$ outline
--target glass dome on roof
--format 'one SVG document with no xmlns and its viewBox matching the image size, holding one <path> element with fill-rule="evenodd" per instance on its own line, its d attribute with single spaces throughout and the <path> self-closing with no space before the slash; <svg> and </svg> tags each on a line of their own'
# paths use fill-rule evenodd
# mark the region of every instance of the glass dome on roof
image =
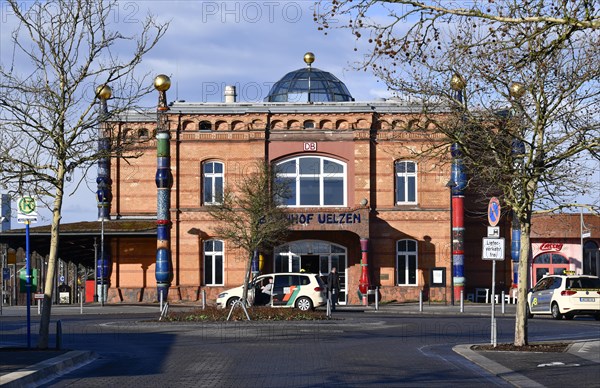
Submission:
<svg viewBox="0 0 600 388">
<path fill-rule="evenodd" d="M 332 74 L 328 72 L 312 67 L 307 67 L 290 72 L 274 84 L 264 101 L 269 102 L 329 102 L 354 101 L 354 100 L 344 83 Z"/>
</svg>

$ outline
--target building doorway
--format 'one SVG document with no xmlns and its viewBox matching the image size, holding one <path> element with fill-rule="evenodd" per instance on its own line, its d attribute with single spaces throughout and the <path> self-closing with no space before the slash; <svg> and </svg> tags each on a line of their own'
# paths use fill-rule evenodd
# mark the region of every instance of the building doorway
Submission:
<svg viewBox="0 0 600 388">
<path fill-rule="evenodd" d="M 345 305 L 347 301 L 347 278 L 346 274 L 347 270 L 347 249 L 342 246 L 324 241 L 316 240 L 301 240 L 282 245 L 275 249 L 274 272 L 306 272 L 319 274 L 326 282 L 326 277 L 333 267 L 335 266 L 339 275 L 340 285 L 340 291 L 338 295 L 338 302 Z"/>
<path fill-rule="evenodd" d="M 533 261 L 533 284 L 535 284 L 546 275 L 561 275 L 565 273 L 565 271 L 569 270 L 569 260 L 563 255 L 556 253 L 543 253 L 543 254 L 536 256 Z"/>
<path fill-rule="evenodd" d="M 600 252 L 597 244 L 593 241 L 586 241 L 584 245 L 583 270 L 583 274 L 587 275 L 600 276 Z"/>
</svg>

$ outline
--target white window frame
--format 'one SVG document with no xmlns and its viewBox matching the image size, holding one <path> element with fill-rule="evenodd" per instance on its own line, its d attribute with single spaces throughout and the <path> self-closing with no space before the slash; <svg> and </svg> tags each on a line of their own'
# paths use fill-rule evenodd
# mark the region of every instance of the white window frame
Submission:
<svg viewBox="0 0 600 388">
<path fill-rule="evenodd" d="M 224 241 L 216 239 L 205 240 L 203 246 L 203 262 L 202 281 L 205 286 L 224 286 L 225 268 Z M 221 275 L 222 283 L 215 283 L 216 275 L 216 261 L 218 256 L 220 256 L 222 262 L 221 265 Z M 217 251 L 219 250 L 207 251 L 206 249 L 207 243 L 211 241 L 213 242 L 220 242 L 223 250 Z M 211 260 L 211 266 L 212 270 L 211 275 L 212 283 L 207 282 L 206 275 L 206 264 L 207 260 Z"/>
<path fill-rule="evenodd" d="M 398 160 L 394 162 L 394 201 L 396 205 L 406 205 L 417 204 L 418 182 L 418 165 L 415 161 L 407 160 Z M 397 172 L 397 165 L 402 163 L 406 164 L 410 163 L 414 165 L 414 172 Z M 401 177 L 404 181 L 404 201 L 397 201 L 399 188 L 398 181 Z M 409 201 L 408 199 L 410 194 L 408 181 L 410 178 L 414 178 L 414 197 L 414 201 Z"/>
<path fill-rule="evenodd" d="M 418 270 L 419 266 L 418 264 L 419 260 L 418 251 L 418 241 L 411 239 L 405 239 L 401 240 L 396 240 L 396 284 L 399 286 L 417 286 L 419 281 Z M 409 257 L 414 255 L 415 259 L 414 278 L 414 283 L 409 283 L 410 276 L 410 272 Z M 411 242 L 415 243 L 415 250 L 408 250 L 408 245 L 406 251 L 400 251 L 399 246 L 402 241 Z M 400 268 L 400 260 L 401 256 L 405 258 L 405 264 L 404 268 Z M 405 283 L 400 283 L 400 271 L 404 272 Z"/>
<path fill-rule="evenodd" d="M 222 181 L 222 185 L 220 193 L 222 199 L 224 194 L 225 178 L 225 166 L 223 162 L 216 160 L 206 160 L 201 165 L 201 173 L 202 195 L 202 201 L 203 205 L 217 205 L 222 203 L 217 200 L 217 191 L 215 183 L 217 178 L 221 177 Z M 204 167 L 208 164 L 220 164 L 222 167 L 222 173 L 217 173 L 214 172 L 210 173 L 204 173 Z M 206 178 L 210 178 L 211 185 L 212 197 L 210 201 L 205 201 L 205 194 L 206 190 L 205 181 Z"/>
<path fill-rule="evenodd" d="M 287 207 L 295 208 L 308 207 L 321 207 L 325 208 L 330 207 L 347 207 L 347 187 L 348 183 L 347 170 L 347 164 L 341 160 L 317 155 L 304 155 L 296 157 L 290 158 L 277 162 L 276 166 L 293 161 L 295 161 L 295 171 L 277 172 L 277 178 L 294 178 L 296 183 L 295 190 L 296 195 L 295 204 L 287 205 Z M 310 205 L 300 204 L 301 180 L 302 177 L 318 177 L 319 183 L 319 204 Z M 343 191 L 342 196 L 343 196 L 342 203 L 340 204 L 325 205 L 324 185 L 325 179 L 331 177 L 342 178 Z M 299 160 L 305 158 L 316 158 L 320 160 L 319 164 L 320 170 L 317 174 L 313 173 L 307 174 L 300 174 L 299 167 Z M 324 161 L 329 161 L 341 165 L 342 169 L 342 173 L 323 172 Z"/>
</svg>

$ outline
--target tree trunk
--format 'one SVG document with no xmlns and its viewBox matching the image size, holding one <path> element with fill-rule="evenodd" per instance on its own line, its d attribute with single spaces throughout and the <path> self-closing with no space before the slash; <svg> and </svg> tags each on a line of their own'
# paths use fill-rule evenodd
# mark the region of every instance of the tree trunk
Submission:
<svg viewBox="0 0 600 388">
<path fill-rule="evenodd" d="M 253 252 L 249 252 L 249 259 L 247 262 L 246 266 L 245 279 L 244 277 L 243 292 L 242 301 L 247 307 L 248 293 L 248 287 L 250 279 L 251 267 L 252 260 L 254 255 L 253 256 Z"/>
<path fill-rule="evenodd" d="M 50 319 L 56 271 L 57 251 L 59 240 L 59 227 L 61 218 L 60 214 L 62 205 L 62 189 L 58 189 L 54 203 L 53 216 L 51 227 L 51 236 L 50 249 L 44 288 L 44 298 L 43 300 L 39 332 L 38 349 L 48 349 Z"/>
<path fill-rule="evenodd" d="M 530 223 L 525 224 L 521 224 L 521 243 L 518 267 L 518 278 L 517 301 L 515 323 L 515 329 L 514 346 L 524 346 L 528 344 L 528 326 L 526 312 L 527 301 L 526 299 L 529 286 L 528 274 L 529 270 L 530 233 Z"/>
</svg>

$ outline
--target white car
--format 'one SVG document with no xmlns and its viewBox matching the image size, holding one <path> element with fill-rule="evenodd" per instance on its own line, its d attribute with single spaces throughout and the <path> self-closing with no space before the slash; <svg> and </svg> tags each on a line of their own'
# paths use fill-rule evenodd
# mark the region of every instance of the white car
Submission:
<svg viewBox="0 0 600 388">
<path fill-rule="evenodd" d="M 529 319 L 536 314 L 547 314 L 556 319 L 560 319 L 564 316 L 568 320 L 572 319 L 576 315 L 593 315 L 596 320 L 600 320 L 600 278 L 588 275 L 549 275 L 539 280 L 535 286 L 528 292 L 527 299 L 527 315 Z"/>
<path fill-rule="evenodd" d="M 319 276 L 315 274 L 305 273 L 275 273 L 262 275 L 257 277 L 249 283 L 248 294 L 248 300 L 250 304 L 257 305 L 264 305 L 274 307 L 295 307 L 303 311 L 307 311 L 313 309 L 326 303 L 325 286 Z M 230 306 L 236 301 L 242 298 L 243 290 L 243 285 L 238 287 L 227 290 L 219 294 L 216 303 L 219 308 Z M 269 283 L 269 277 L 272 282 L 271 291 L 263 292 L 262 288 Z"/>
</svg>

